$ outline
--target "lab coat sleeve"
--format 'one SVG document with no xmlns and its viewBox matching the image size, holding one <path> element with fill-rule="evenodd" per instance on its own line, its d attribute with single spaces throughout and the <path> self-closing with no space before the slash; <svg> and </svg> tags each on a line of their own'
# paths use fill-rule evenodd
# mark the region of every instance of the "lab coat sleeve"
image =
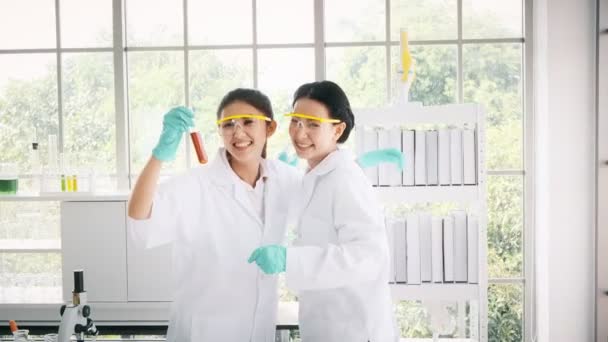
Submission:
<svg viewBox="0 0 608 342">
<path fill-rule="evenodd" d="M 287 214 L 287 220 L 288 224 L 293 225 L 297 221 L 297 217 L 295 205 L 296 201 L 294 200 L 297 194 L 301 191 L 303 172 L 292 166 L 288 166 L 290 167 L 288 181 L 286 184 L 286 190 L 289 195 L 288 209 Z"/>
<path fill-rule="evenodd" d="M 296 195 L 301 191 L 301 187 L 303 175 L 303 171 L 295 167 L 278 160 L 273 160 L 268 162 L 275 168 L 281 179 L 282 192 L 286 194 L 285 198 L 287 199 L 287 219 L 286 221 L 288 226 L 294 224 L 297 219 L 294 206 Z"/>
<path fill-rule="evenodd" d="M 188 188 L 192 186 L 192 181 L 189 177 L 184 175 L 175 177 L 159 185 L 154 197 L 150 217 L 142 220 L 134 219 L 127 216 L 127 221 L 130 233 L 133 239 L 147 248 L 150 248 L 173 242 L 178 235 L 178 230 L 182 222 L 183 209 L 187 200 Z"/>
<path fill-rule="evenodd" d="M 286 270 L 288 287 L 297 291 L 303 290 L 326 289 L 343 287 L 348 285 L 376 280 L 380 277 L 388 264 L 388 246 L 380 206 L 369 183 L 359 177 L 342 177 L 336 186 L 335 196 L 333 202 L 333 223 L 337 232 L 338 244 L 330 244 L 326 247 L 310 246 L 295 246 L 287 248 L 287 261 Z"/>
</svg>

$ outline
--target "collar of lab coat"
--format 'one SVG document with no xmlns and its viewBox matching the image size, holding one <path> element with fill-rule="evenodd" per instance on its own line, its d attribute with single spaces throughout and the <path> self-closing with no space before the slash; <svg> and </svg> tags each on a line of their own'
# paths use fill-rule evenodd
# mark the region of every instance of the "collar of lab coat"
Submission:
<svg viewBox="0 0 608 342">
<path fill-rule="evenodd" d="M 219 185 L 230 185 L 235 184 L 238 182 L 243 182 L 234 171 L 231 167 L 228 161 L 227 152 L 224 147 L 219 148 L 215 158 L 209 166 L 210 178 L 211 181 Z M 261 168 L 260 173 L 260 178 L 267 179 L 270 175 L 270 171 L 266 160 L 262 159 L 260 164 Z"/>
<path fill-rule="evenodd" d="M 229 164 L 225 148 L 219 148 L 214 160 L 210 165 L 209 175 L 211 181 L 218 185 L 229 188 L 232 188 L 231 194 L 243 209 L 246 212 L 263 228 L 263 223 L 261 219 L 247 196 L 244 182 L 239 178 Z M 261 159 L 261 166 L 260 177 L 268 178 L 272 169 L 268 167 L 266 159 Z M 267 182 L 264 186 L 268 186 Z"/>
<path fill-rule="evenodd" d="M 353 161 L 355 158 L 354 154 L 350 150 L 343 148 L 339 147 L 337 150 L 332 152 L 327 156 L 314 168 L 308 171 L 305 177 L 317 177 L 326 174 L 335 169 L 339 166 L 345 163 Z"/>
</svg>

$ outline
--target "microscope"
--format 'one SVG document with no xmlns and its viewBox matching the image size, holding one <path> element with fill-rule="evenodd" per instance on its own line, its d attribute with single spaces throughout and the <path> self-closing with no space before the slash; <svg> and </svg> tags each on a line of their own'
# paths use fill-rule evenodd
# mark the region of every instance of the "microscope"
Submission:
<svg viewBox="0 0 608 342">
<path fill-rule="evenodd" d="M 72 303 L 67 305 L 62 305 L 60 311 L 61 317 L 61 321 L 58 334 L 57 342 L 70 342 L 72 334 L 76 335 L 77 342 L 83 342 L 85 335 L 92 335 L 96 337 L 98 331 L 91 318 L 89 318 L 91 310 L 87 302 L 87 294 L 84 288 L 83 270 L 74 270 L 74 288 L 73 292 Z"/>
</svg>

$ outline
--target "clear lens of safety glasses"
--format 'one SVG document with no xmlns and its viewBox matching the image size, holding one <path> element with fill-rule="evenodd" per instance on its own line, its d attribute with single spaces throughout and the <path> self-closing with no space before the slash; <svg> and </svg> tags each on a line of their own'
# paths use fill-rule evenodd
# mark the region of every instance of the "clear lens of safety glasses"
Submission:
<svg viewBox="0 0 608 342">
<path fill-rule="evenodd" d="M 229 137 L 233 135 L 239 127 L 242 131 L 249 132 L 254 130 L 265 121 L 272 121 L 271 119 L 262 115 L 253 115 L 246 114 L 242 115 L 235 115 L 228 117 L 223 118 L 217 121 L 218 125 L 218 131 L 221 136 L 225 137 Z"/>
<path fill-rule="evenodd" d="M 287 117 L 291 117 L 290 128 L 294 129 L 298 129 L 305 128 L 307 131 L 312 133 L 318 131 L 320 127 L 323 123 L 327 123 L 336 124 L 342 122 L 338 119 L 322 118 L 306 114 L 296 113 L 289 113 L 284 116 Z"/>
<path fill-rule="evenodd" d="M 322 121 L 311 119 L 304 119 L 292 117 L 290 124 L 290 129 L 300 131 L 298 130 L 303 129 L 308 134 L 313 135 L 321 131 L 321 125 L 334 125 L 338 123 L 334 122 Z"/>
<path fill-rule="evenodd" d="M 308 132 L 313 132 L 318 131 L 319 127 L 320 129 L 321 122 L 314 120 L 295 118 L 297 117 L 292 117 L 290 123 L 290 128 L 295 129 L 304 129 Z"/>
</svg>

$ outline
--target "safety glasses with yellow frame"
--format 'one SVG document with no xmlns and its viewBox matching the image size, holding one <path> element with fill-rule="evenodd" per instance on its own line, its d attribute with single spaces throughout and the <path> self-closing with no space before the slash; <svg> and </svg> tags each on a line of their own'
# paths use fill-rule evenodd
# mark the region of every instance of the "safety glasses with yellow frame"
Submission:
<svg viewBox="0 0 608 342">
<path fill-rule="evenodd" d="M 269 117 L 263 115 L 249 114 L 238 114 L 234 115 L 231 115 L 220 119 L 216 121 L 218 128 L 219 135 L 225 137 L 231 137 L 236 131 L 239 127 L 246 132 L 250 132 L 254 130 L 264 122 L 272 122 L 273 120 Z"/>
<path fill-rule="evenodd" d="M 306 114 L 296 113 L 289 113 L 284 115 L 286 117 L 291 117 L 290 128 L 295 128 L 299 129 L 306 128 L 310 132 L 316 132 L 320 128 L 322 123 L 338 124 L 342 122 L 337 119 L 326 118 L 322 118 Z"/>
</svg>

